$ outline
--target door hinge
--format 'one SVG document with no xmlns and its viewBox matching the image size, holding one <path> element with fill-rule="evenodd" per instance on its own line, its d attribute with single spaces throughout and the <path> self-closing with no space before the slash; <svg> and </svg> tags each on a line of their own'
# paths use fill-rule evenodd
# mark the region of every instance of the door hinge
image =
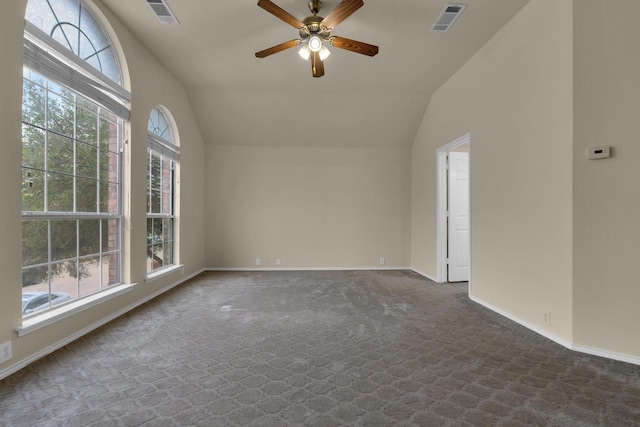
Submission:
<svg viewBox="0 0 640 427">
<path fill-rule="evenodd" d="M 450 258 L 447 258 L 446 260 L 446 264 L 450 264 Z"/>
</svg>

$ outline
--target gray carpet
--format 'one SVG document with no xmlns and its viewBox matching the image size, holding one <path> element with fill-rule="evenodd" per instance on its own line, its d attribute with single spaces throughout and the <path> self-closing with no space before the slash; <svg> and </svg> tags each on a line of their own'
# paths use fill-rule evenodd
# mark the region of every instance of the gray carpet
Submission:
<svg viewBox="0 0 640 427">
<path fill-rule="evenodd" d="M 465 284 L 438 285 L 408 271 L 315 272 L 205 273 L 0 382 L 0 424 L 4 426 L 339 426 L 511 426 L 534 425 L 571 426 L 640 426 L 640 367 L 572 352 L 467 300 Z"/>
</svg>

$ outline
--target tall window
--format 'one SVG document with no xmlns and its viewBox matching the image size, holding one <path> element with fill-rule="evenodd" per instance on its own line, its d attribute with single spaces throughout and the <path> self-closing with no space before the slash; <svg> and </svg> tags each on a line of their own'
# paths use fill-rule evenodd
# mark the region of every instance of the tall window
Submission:
<svg viewBox="0 0 640 427">
<path fill-rule="evenodd" d="M 179 149 L 174 142 L 174 133 L 164 112 L 159 106 L 152 110 L 148 124 L 147 205 L 147 272 L 151 273 L 174 264 L 175 246 L 174 234 L 175 228 L 175 177 L 176 163 L 179 159 Z"/>
<path fill-rule="evenodd" d="M 127 119 L 129 94 L 121 86 L 120 70 L 109 40 L 96 19 L 80 0 L 30 0 L 27 5 L 24 43 L 22 161 L 22 311 L 24 317 L 40 313 L 67 301 L 71 301 L 99 291 L 120 282 L 122 218 L 121 185 L 121 131 L 123 119 Z"/>
</svg>

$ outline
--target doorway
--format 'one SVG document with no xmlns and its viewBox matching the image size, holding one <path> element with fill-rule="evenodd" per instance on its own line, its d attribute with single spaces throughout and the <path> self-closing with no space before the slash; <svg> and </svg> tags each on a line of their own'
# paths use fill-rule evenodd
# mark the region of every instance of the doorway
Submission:
<svg viewBox="0 0 640 427">
<path fill-rule="evenodd" d="M 471 268 L 470 213 L 470 134 L 468 133 L 437 150 L 437 277 L 439 283 L 450 282 L 469 281 Z"/>
</svg>

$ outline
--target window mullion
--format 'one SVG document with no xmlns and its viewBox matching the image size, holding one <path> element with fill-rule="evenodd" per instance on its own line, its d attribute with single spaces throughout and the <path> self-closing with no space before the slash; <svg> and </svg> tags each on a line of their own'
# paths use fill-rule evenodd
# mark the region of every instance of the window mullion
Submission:
<svg viewBox="0 0 640 427">
<path fill-rule="evenodd" d="M 78 180 L 77 155 L 78 157 L 77 148 L 77 113 L 78 109 L 77 104 L 77 96 L 73 93 L 73 129 L 72 133 L 73 139 L 73 212 L 78 212 L 78 190 L 77 192 L 78 184 Z"/>
<path fill-rule="evenodd" d="M 101 123 L 99 119 L 100 115 L 100 109 L 97 110 L 95 121 L 96 119 L 96 127 L 97 131 L 96 136 L 96 141 L 94 141 L 96 145 L 96 155 L 97 159 L 96 164 L 96 178 L 97 182 L 96 189 L 96 212 L 100 212 L 100 197 L 101 185 L 102 185 L 100 177 L 101 163 L 100 139 L 101 127 Z"/>
<path fill-rule="evenodd" d="M 49 85 L 47 81 L 46 86 L 44 93 L 44 124 L 45 128 L 44 133 L 44 157 L 43 161 L 44 167 L 45 172 L 43 172 L 43 198 L 44 196 L 43 205 L 44 212 L 48 212 L 49 208 L 48 204 L 49 200 L 48 193 L 49 175 L 46 171 L 50 170 L 48 165 L 49 161 L 49 157 L 48 153 L 49 149 L 49 125 L 48 127 L 49 119 Z"/>
</svg>

